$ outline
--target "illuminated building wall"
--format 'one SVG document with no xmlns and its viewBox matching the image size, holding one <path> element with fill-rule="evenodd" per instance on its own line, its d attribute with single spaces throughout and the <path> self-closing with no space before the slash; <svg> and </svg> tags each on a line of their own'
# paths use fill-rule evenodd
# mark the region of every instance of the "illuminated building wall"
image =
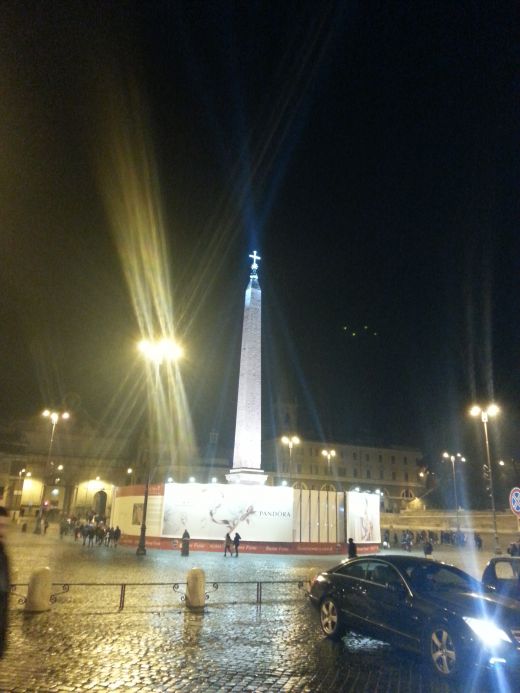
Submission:
<svg viewBox="0 0 520 693">
<path fill-rule="evenodd" d="M 233 484 L 166 484 L 150 485 L 147 520 L 147 541 L 151 546 L 171 548 L 172 544 L 167 540 L 180 539 L 186 529 L 192 540 L 202 540 L 217 541 L 219 551 L 226 532 L 238 531 L 245 542 L 328 544 L 345 544 L 347 537 L 352 536 L 357 543 L 371 546 L 380 543 L 379 514 L 379 498 L 376 494 L 362 493 L 344 493 L 263 486 L 241 486 Z M 142 518 L 144 486 L 116 488 L 112 509 L 111 525 L 119 525 L 128 543 L 139 537 Z M 200 545 L 198 550 L 215 550 L 215 545 Z"/>
</svg>

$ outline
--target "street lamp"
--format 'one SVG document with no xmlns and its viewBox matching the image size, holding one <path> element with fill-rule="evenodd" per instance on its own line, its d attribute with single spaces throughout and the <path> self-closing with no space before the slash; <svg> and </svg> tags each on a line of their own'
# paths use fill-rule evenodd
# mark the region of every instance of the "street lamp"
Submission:
<svg viewBox="0 0 520 693">
<path fill-rule="evenodd" d="M 22 468 L 18 473 L 19 479 L 18 485 L 19 489 L 18 503 L 14 506 L 18 505 L 19 516 L 21 510 L 23 494 L 24 482 L 27 475 L 30 476 L 30 472 L 27 472 L 26 468 Z"/>
<path fill-rule="evenodd" d="M 327 458 L 329 467 L 330 467 L 330 462 L 331 458 L 335 458 L 337 452 L 333 449 L 329 450 L 325 449 L 322 450 L 322 455 Z"/>
<path fill-rule="evenodd" d="M 457 532 L 460 531 L 459 510 L 456 479 L 455 464 L 457 462 L 464 462 L 467 460 L 460 454 L 462 453 L 451 454 L 445 451 L 442 455 L 443 459 L 451 461 L 452 467 L 453 480 L 454 492 L 454 498 L 456 510 L 456 522 Z"/>
<path fill-rule="evenodd" d="M 141 340 L 138 344 L 139 351 L 143 354 L 144 358 L 158 370 L 161 364 L 165 362 L 173 362 L 180 358 L 183 354 L 182 348 L 172 340 L 167 338 L 164 338 L 156 341 L 150 340 Z M 139 541 L 138 546 L 136 551 L 136 555 L 146 555 L 146 523 L 151 469 L 150 462 L 150 449 L 148 455 L 145 488 L 143 502 L 143 510 Z M 158 382 L 157 376 L 153 382 Z"/>
<path fill-rule="evenodd" d="M 36 522 L 34 530 L 34 534 L 41 534 L 41 521 L 43 514 L 43 507 L 45 492 L 45 481 L 48 473 L 48 469 L 51 463 L 51 457 L 53 445 L 56 426 L 60 420 L 68 420 L 70 416 L 69 412 L 60 412 L 46 409 L 42 412 L 42 416 L 49 419 L 52 425 L 49 445 L 42 483 L 42 489 L 40 501 L 40 506 L 36 518 Z"/>
<path fill-rule="evenodd" d="M 181 347 L 172 340 L 167 338 L 156 341 L 146 340 L 141 340 L 138 345 L 138 348 L 147 360 L 160 366 L 164 361 L 171 362 L 175 361 L 182 357 L 183 351 Z"/>
<path fill-rule="evenodd" d="M 490 404 L 485 410 L 476 404 L 472 406 L 469 412 L 472 417 L 480 417 L 483 425 L 487 467 L 489 474 L 490 491 L 494 533 L 495 551 L 497 555 L 502 553 L 499 543 L 497 527 L 493 480 L 493 473 L 490 455 L 489 441 L 487 425 L 489 419 L 498 415 L 500 411 L 499 407 L 495 404 Z"/>
<path fill-rule="evenodd" d="M 283 436 L 281 439 L 282 444 L 288 447 L 289 451 L 289 478 L 292 479 L 292 452 L 294 445 L 300 445 L 300 440 L 298 436 L 292 435 L 294 436 Z"/>
<path fill-rule="evenodd" d="M 335 458 L 337 452 L 333 449 L 322 449 L 322 455 L 327 458 L 328 464 L 328 469 L 330 474 L 330 462 L 331 458 Z M 329 541 L 329 500 L 328 502 L 329 497 L 328 486 L 327 487 L 327 541 Z"/>
</svg>

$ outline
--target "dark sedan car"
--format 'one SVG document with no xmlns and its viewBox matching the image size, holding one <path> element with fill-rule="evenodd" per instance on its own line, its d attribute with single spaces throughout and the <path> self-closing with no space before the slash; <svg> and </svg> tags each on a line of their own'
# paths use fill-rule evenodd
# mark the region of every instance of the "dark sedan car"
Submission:
<svg viewBox="0 0 520 693">
<path fill-rule="evenodd" d="M 458 568 L 424 558 L 397 555 L 380 558 L 375 556 L 345 560 L 339 565 L 316 576 L 311 585 L 309 595 L 311 599 L 319 608 L 321 625 L 324 632 L 329 638 L 340 638 L 347 629 L 356 630 L 403 647 L 422 653 L 429 667 L 436 673 L 445 678 L 454 677 L 469 664 L 479 664 L 485 666 L 502 665 L 516 669 L 520 666 L 520 603 L 496 594 L 486 593 L 482 584 Z"/>
</svg>

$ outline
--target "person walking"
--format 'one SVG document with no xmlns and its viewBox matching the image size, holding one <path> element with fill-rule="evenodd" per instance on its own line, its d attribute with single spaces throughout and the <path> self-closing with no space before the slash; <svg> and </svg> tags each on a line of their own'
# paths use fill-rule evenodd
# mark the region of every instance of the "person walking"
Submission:
<svg viewBox="0 0 520 693">
<path fill-rule="evenodd" d="M 238 552 L 239 546 L 241 539 L 241 537 L 238 532 L 235 532 L 235 535 L 233 539 L 233 543 L 235 548 L 235 557 L 238 557 Z"/>
<path fill-rule="evenodd" d="M 426 557 L 426 558 L 431 556 L 433 552 L 433 546 L 430 540 L 428 539 L 424 542 L 423 547 L 424 556 Z"/>
<path fill-rule="evenodd" d="M 10 586 L 9 563 L 4 544 L 7 528 L 9 515 L 4 507 L 0 507 L 0 658 L 3 657 L 6 647 L 6 643 L 8 619 L 8 605 Z"/>
<path fill-rule="evenodd" d="M 182 536 L 181 547 L 181 556 L 185 557 L 189 556 L 190 542 L 190 535 L 187 529 L 185 529 Z"/>
<path fill-rule="evenodd" d="M 353 539 L 349 537 L 348 542 L 348 558 L 353 558 L 357 557 L 357 547 Z"/>
<path fill-rule="evenodd" d="M 116 549 L 121 536 L 121 530 L 118 525 L 116 527 L 113 534 L 113 545 Z"/>
<path fill-rule="evenodd" d="M 225 558 L 227 556 L 227 552 L 229 551 L 229 555 L 232 556 L 232 542 L 231 537 L 229 531 L 225 536 L 225 547 L 224 554 Z"/>
<path fill-rule="evenodd" d="M 94 546 L 94 542 L 96 531 L 95 527 L 93 525 L 89 525 L 87 534 L 88 540 L 88 547 L 92 547 Z"/>
</svg>

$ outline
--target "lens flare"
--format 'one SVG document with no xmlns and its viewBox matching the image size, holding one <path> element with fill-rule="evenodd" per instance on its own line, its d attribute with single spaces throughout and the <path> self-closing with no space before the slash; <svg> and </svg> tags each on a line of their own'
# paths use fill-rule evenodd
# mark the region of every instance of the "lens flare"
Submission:
<svg viewBox="0 0 520 693">
<path fill-rule="evenodd" d="M 145 358 L 135 365 L 145 379 L 149 416 L 149 444 L 157 464 L 185 463 L 194 458 L 195 442 L 191 417 L 178 362 L 183 352 L 176 339 L 173 300 L 174 279 L 171 274 L 172 263 L 163 216 L 156 164 L 149 136 L 150 130 L 146 106 L 137 87 L 133 86 L 125 93 L 114 88 L 108 105 L 106 158 L 98 165 L 99 177 L 112 232 L 140 334 L 139 350 Z M 112 404 L 118 410 L 112 415 L 112 426 L 126 426 L 134 420 L 136 426 L 143 414 L 143 379 L 132 372 Z M 175 228 L 168 230 L 169 236 L 175 238 Z"/>
</svg>

